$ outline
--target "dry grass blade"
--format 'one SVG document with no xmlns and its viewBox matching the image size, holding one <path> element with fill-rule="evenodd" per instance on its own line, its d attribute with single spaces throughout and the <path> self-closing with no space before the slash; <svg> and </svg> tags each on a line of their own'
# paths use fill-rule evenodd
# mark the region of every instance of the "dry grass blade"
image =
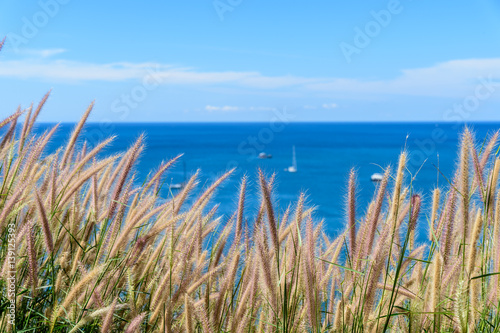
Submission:
<svg viewBox="0 0 500 333">
<path fill-rule="evenodd" d="M 9 129 L 0 142 L 0 150 L 8 144 L 14 136 L 15 130 L 17 126 L 17 122 L 18 118 L 17 117 L 13 119 L 12 120 Z"/>
<path fill-rule="evenodd" d="M 348 216 L 349 240 L 350 247 L 351 253 L 351 257 L 355 257 L 354 256 L 356 249 L 356 217 L 355 213 L 356 199 L 356 189 L 355 185 L 356 179 L 356 174 L 354 170 L 355 169 L 351 169 L 349 177 L 348 188 L 347 208 Z"/>
<path fill-rule="evenodd" d="M 264 176 L 261 170 L 259 168 L 259 181 L 260 181 L 263 200 L 267 214 L 268 219 L 267 219 L 271 237 L 275 253 L 279 258 L 279 240 L 277 228 L 271 196 L 269 189 L 269 185 L 266 181 Z"/>
<path fill-rule="evenodd" d="M 133 319 L 128 326 L 125 331 L 125 333 L 134 333 L 138 331 L 141 324 L 146 316 L 146 313 L 142 313 Z"/>
<path fill-rule="evenodd" d="M 38 192 L 39 191 L 35 191 L 35 193 L 36 201 L 39 213 L 41 224 L 42 229 L 46 246 L 50 254 L 53 254 L 54 246 L 52 232 L 50 228 L 50 224 L 42 201 Z"/>
<path fill-rule="evenodd" d="M 143 147 L 142 144 L 144 138 L 141 134 L 134 144 L 129 150 L 129 154 L 125 157 L 125 163 L 120 177 L 114 189 L 112 200 L 109 210 L 108 209 L 107 219 L 110 220 L 114 213 L 124 185 L 127 178 Z"/>
<path fill-rule="evenodd" d="M 31 132 L 36 121 L 39 115 L 49 96 L 50 96 L 51 90 L 49 90 L 43 97 L 41 101 L 39 103 L 33 114 L 29 121 L 29 125 L 27 131 L 27 132 Z"/>
<path fill-rule="evenodd" d="M 180 154 L 172 159 L 166 163 L 162 164 L 162 165 L 152 178 L 149 181 L 144 188 L 144 191 L 148 190 L 155 182 L 159 180 L 166 171 L 169 168 L 180 158 L 184 155 Z"/>
<path fill-rule="evenodd" d="M 27 235 L 27 247 L 29 267 L 29 272 L 30 282 L 32 289 L 34 295 L 37 288 L 38 284 L 38 271 L 37 256 L 35 248 L 35 244 L 33 223 L 28 221 L 28 227 L 26 235 Z"/>
<path fill-rule="evenodd" d="M 67 145 L 62 158 L 61 163 L 62 167 L 65 167 L 68 162 L 68 160 L 73 151 L 74 146 L 80 133 L 92 110 L 95 102 L 92 102 L 83 115 L 81 119 L 73 131 Z M 41 104 L 42 106 L 48 96 L 48 93 Z M 37 115 L 37 112 L 35 112 L 34 119 Z M 39 113 L 38 107 L 37 110 Z"/>
<path fill-rule="evenodd" d="M 13 114 L 4 119 L 5 120 L 0 121 L 0 129 L 6 125 L 10 123 L 15 120 L 16 120 L 22 115 L 23 111 L 22 112 L 20 108 L 18 108 L 18 110 Z"/>
<path fill-rule="evenodd" d="M 101 330 L 101 333 L 110 333 L 113 321 L 114 314 L 118 299 L 116 297 L 109 309 L 105 314 L 103 318 L 103 322 Z"/>
<path fill-rule="evenodd" d="M 104 267 L 102 265 L 96 267 L 91 271 L 81 278 L 81 280 L 73 286 L 72 286 L 64 300 L 54 313 L 53 322 L 64 312 L 68 310 L 70 306 L 74 304 L 76 299 L 85 288 L 92 286 L 91 282 L 98 277 L 101 273 Z"/>
<path fill-rule="evenodd" d="M 238 243 L 241 238 L 243 229 L 244 209 L 245 203 L 245 196 L 247 180 L 247 177 L 243 177 L 242 181 L 241 181 L 238 205 L 236 224 L 236 229 L 235 234 L 237 238 L 236 244 L 237 243 Z"/>
</svg>

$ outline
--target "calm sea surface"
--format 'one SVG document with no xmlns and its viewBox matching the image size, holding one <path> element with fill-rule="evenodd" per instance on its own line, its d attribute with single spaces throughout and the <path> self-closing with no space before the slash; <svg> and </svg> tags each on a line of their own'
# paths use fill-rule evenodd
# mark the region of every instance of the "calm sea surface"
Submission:
<svg viewBox="0 0 500 333">
<path fill-rule="evenodd" d="M 138 184 L 163 161 L 183 153 L 182 159 L 166 176 L 162 196 L 170 196 L 168 184 L 183 182 L 185 168 L 187 178 L 198 169 L 202 170 L 200 188 L 206 187 L 226 170 L 237 166 L 237 172 L 220 188 L 212 203 L 220 203 L 219 213 L 227 217 L 236 208 L 238 185 L 241 177 L 246 174 L 250 181 L 247 215 L 251 221 L 257 209 L 258 190 L 257 181 L 257 171 L 260 167 L 269 175 L 276 173 L 275 199 L 282 208 L 296 201 L 301 191 L 308 194 L 308 205 L 317 207 L 315 215 L 317 220 L 324 219 L 327 233 L 334 236 L 341 229 L 345 218 L 345 199 L 347 176 L 350 169 L 354 167 L 358 172 L 358 216 L 363 214 L 376 186 L 369 177 L 388 165 L 395 166 L 400 152 L 405 146 L 412 155 L 408 171 L 415 175 L 413 183 L 414 191 L 423 194 L 425 204 L 429 206 L 430 191 L 436 186 L 446 186 L 447 182 L 444 176 L 450 179 L 457 160 L 457 142 L 463 125 L 424 123 L 296 123 L 277 125 L 264 123 L 206 124 L 115 124 L 103 127 L 98 124 L 87 124 L 83 136 L 93 144 L 111 135 L 117 135 L 117 139 L 103 154 L 111 154 L 126 150 L 141 133 L 145 133 L 147 147 L 136 170 L 138 174 Z M 500 123 L 472 123 L 479 144 L 494 131 L 500 128 Z M 74 125 L 63 123 L 51 143 L 49 151 L 65 143 Z M 292 164 L 292 149 L 295 145 L 298 172 L 288 173 L 283 170 Z M 422 237 L 427 230 L 425 216 L 421 220 L 420 232 Z M 35 131 L 41 132 L 53 125 L 40 123 Z M 260 159 L 256 156 L 262 151 L 273 156 L 269 159 Z"/>
</svg>

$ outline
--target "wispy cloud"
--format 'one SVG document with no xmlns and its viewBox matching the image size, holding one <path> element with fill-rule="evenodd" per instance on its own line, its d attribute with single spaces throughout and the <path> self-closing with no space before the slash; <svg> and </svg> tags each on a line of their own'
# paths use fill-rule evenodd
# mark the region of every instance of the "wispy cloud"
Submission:
<svg viewBox="0 0 500 333">
<path fill-rule="evenodd" d="M 134 63 L 124 62 L 101 64 L 51 59 L 46 57 L 64 52 L 61 48 L 51 50 L 39 50 L 40 55 L 46 58 L 4 61 L 0 63 L 0 77 L 39 79 L 61 81 L 110 81 L 143 80 L 147 77 L 157 78 L 162 84 L 183 85 L 200 85 L 219 86 L 266 91 L 300 91 L 304 93 L 329 94 L 351 94 L 357 98 L 375 94 L 430 96 L 439 96 L 443 97 L 460 96 L 474 88 L 480 77 L 491 82 L 491 85 L 500 86 L 500 58 L 457 60 L 440 63 L 433 66 L 422 68 L 404 69 L 397 77 L 381 80 L 370 80 L 330 77 L 305 77 L 289 75 L 279 76 L 268 76 L 258 72 L 233 71 L 213 72 L 201 71 L 191 68 L 155 63 Z M 324 104 L 323 108 L 334 108 L 334 104 Z"/>
<path fill-rule="evenodd" d="M 272 111 L 276 109 L 276 108 L 271 107 L 253 106 L 248 107 L 234 106 L 224 105 L 226 106 L 217 106 L 207 105 L 204 109 L 210 112 L 217 111 L 229 112 L 234 111 Z"/>
<path fill-rule="evenodd" d="M 205 108 L 205 110 L 212 112 L 213 111 L 239 111 L 240 109 L 239 107 L 231 106 L 215 106 L 207 105 Z"/>
<path fill-rule="evenodd" d="M 53 57 L 53 56 L 67 52 L 67 50 L 62 48 L 57 48 L 53 49 L 21 49 L 16 52 L 18 54 L 31 57 L 40 58 L 46 58 Z"/>
<path fill-rule="evenodd" d="M 337 78 L 317 83 L 306 84 L 307 89 L 314 91 L 355 93 L 362 94 L 386 94 L 447 97 L 460 96 L 468 92 L 477 85 L 479 80 L 488 80 L 493 85 L 500 87 L 500 58 L 493 58 L 491 59 L 478 59 L 456 60 L 440 63 L 430 67 L 407 69 L 402 70 L 400 75 L 394 78 L 383 80 L 365 80 L 341 78 Z"/>
<path fill-rule="evenodd" d="M 248 110 L 253 111 L 272 111 L 277 109 L 273 107 L 265 107 L 259 106 L 261 107 L 249 107 Z"/>
<path fill-rule="evenodd" d="M 310 110 L 325 109 L 334 109 L 338 107 L 338 104 L 334 103 L 324 103 L 319 106 L 315 105 L 304 105 L 302 108 L 306 110 Z"/>
<path fill-rule="evenodd" d="M 327 104 L 326 103 L 322 105 L 322 108 L 327 109 L 334 109 L 338 107 L 339 106 L 335 103 L 333 103 Z"/>
<path fill-rule="evenodd" d="M 154 64 L 155 63 L 139 63 L 137 64 L 124 62 L 120 63 L 98 64 L 77 62 L 64 60 L 51 60 L 47 61 L 39 60 L 31 60 L 17 60 L 0 62 L 0 76 L 8 77 L 53 80 L 90 81 L 118 81 L 144 78 L 150 69 L 155 68 L 159 75 L 164 76 L 169 70 L 170 66 Z"/>
</svg>

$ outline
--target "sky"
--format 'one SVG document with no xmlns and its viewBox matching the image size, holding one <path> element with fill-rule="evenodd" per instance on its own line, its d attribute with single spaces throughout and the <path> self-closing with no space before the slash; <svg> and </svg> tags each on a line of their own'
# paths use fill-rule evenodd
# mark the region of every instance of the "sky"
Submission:
<svg viewBox="0 0 500 333">
<path fill-rule="evenodd" d="M 177 122 L 266 121 L 284 114 L 293 121 L 500 121 L 500 4 L 499 0 L 457 1 L 449 2 L 424 0 L 356 1 L 211 0 L 153 1 L 141 3 L 134 1 L 101 1 L 51 0 L 29 1 L 4 0 L 0 2 L 0 38 L 7 37 L 0 55 L 0 97 L 2 101 L 1 117 L 10 114 L 19 106 L 26 108 L 37 102 L 50 90 L 50 96 L 39 119 L 46 122 L 76 122 L 90 103 L 96 101 L 90 120 L 94 122 Z"/>
</svg>

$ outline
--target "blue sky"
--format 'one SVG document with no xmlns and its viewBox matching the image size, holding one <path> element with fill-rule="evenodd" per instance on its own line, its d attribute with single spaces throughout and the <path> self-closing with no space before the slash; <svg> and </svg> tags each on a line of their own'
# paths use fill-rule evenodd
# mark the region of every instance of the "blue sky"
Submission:
<svg viewBox="0 0 500 333">
<path fill-rule="evenodd" d="M 500 121 L 500 2 L 492 0 L 441 2 L 427 0 L 355 1 L 315 1 L 305 2 L 249 0 L 157 1 L 140 4 L 134 1 L 93 1 L 57 0 L 25 1 L 4 0 L 0 4 L 0 36 L 8 36 L 0 57 L 0 87 L 3 113 L 10 114 L 20 103 L 23 108 L 39 100 L 50 88 L 53 92 L 39 120 L 54 122 L 77 121 L 91 100 L 97 101 L 90 121 L 267 121 L 280 112 L 290 114 L 294 121 Z"/>
</svg>

